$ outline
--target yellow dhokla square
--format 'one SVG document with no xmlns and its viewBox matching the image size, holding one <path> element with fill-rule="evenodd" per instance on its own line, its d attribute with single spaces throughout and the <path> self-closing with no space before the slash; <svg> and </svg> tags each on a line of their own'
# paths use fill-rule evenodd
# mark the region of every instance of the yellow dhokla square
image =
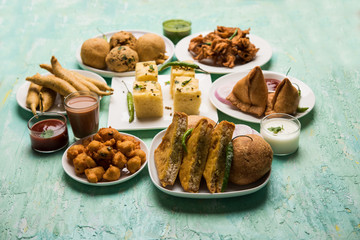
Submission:
<svg viewBox="0 0 360 240">
<path fill-rule="evenodd" d="M 158 69 L 155 61 L 149 61 L 145 62 L 140 62 L 136 64 L 135 71 L 135 77 L 136 81 L 157 81 L 158 79 Z"/>
<path fill-rule="evenodd" d="M 133 88 L 133 93 L 135 112 L 137 118 L 141 118 L 162 117 L 163 115 L 163 98 L 160 84 L 156 81 L 134 81 Z"/>
<path fill-rule="evenodd" d="M 183 112 L 189 115 L 194 115 L 199 114 L 199 110 L 201 103 L 201 92 L 199 89 L 199 80 L 191 77 L 176 77 L 174 80 L 174 112 Z"/>
<path fill-rule="evenodd" d="M 173 97 L 175 86 L 174 82 L 176 77 L 187 76 L 185 77 L 190 77 L 194 78 L 195 76 L 195 69 L 193 68 L 177 66 L 172 66 L 171 68 L 170 85 L 170 91 L 171 97 Z M 186 62 L 193 63 L 192 61 L 184 61 Z"/>
</svg>

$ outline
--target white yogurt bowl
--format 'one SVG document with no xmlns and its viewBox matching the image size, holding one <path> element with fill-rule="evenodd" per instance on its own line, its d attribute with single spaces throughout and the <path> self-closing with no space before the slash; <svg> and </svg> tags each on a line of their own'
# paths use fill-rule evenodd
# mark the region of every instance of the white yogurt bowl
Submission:
<svg viewBox="0 0 360 240">
<path fill-rule="evenodd" d="M 262 119 L 260 123 L 260 132 L 264 139 L 269 143 L 272 148 L 274 155 L 283 156 L 288 155 L 294 153 L 298 149 L 301 125 L 297 118 L 287 114 L 281 113 L 275 113 L 267 116 Z"/>
</svg>

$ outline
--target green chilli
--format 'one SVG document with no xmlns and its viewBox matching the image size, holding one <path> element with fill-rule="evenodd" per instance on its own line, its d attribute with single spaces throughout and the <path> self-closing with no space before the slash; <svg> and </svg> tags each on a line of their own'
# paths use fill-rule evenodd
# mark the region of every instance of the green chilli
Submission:
<svg viewBox="0 0 360 240">
<path fill-rule="evenodd" d="M 127 102 L 129 117 L 129 122 L 131 123 L 134 119 L 135 110 L 134 109 L 134 102 L 132 93 L 128 90 L 127 86 L 124 81 L 122 81 L 125 86 L 127 90 Z"/>
<path fill-rule="evenodd" d="M 234 154 L 233 151 L 233 144 L 231 140 L 227 146 L 226 151 L 226 157 L 225 168 L 223 181 L 221 189 L 221 192 L 223 192 L 226 190 L 228 183 L 231 167 L 231 166 L 233 159 Z"/>
<path fill-rule="evenodd" d="M 167 68 L 173 66 L 179 66 L 192 68 L 196 69 L 200 69 L 200 68 L 197 64 L 185 62 L 179 61 L 175 61 L 173 62 L 169 62 L 163 65 L 159 70 L 160 71 L 162 71 Z"/>
<path fill-rule="evenodd" d="M 238 31 L 238 29 L 236 29 L 234 33 L 229 39 L 230 40 L 231 40 L 237 35 Z"/>
<path fill-rule="evenodd" d="M 189 135 L 191 135 L 191 134 L 193 130 L 192 128 L 190 129 L 189 129 L 183 134 L 182 139 L 182 144 L 185 151 L 187 154 L 187 151 L 186 142 Z"/>
</svg>

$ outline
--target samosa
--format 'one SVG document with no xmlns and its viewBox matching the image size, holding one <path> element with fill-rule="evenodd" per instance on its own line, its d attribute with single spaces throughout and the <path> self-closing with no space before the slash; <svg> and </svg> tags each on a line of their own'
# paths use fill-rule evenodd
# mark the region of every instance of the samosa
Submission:
<svg viewBox="0 0 360 240">
<path fill-rule="evenodd" d="M 285 78 L 277 87 L 274 93 L 269 94 L 268 101 L 268 105 L 266 110 L 265 115 L 268 115 L 274 113 L 281 113 L 292 114 L 292 115 L 296 114 L 300 98 L 299 90 L 295 87 L 292 84 L 288 78 Z"/>
<path fill-rule="evenodd" d="M 267 105 L 268 91 L 267 85 L 260 67 L 256 66 L 243 78 L 237 82 L 233 88 L 232 92 L 228 95 L 226 99 L 243 112 L 252 114 L 258 117 L 262 116 L 264 113 Z"/>
</svg>

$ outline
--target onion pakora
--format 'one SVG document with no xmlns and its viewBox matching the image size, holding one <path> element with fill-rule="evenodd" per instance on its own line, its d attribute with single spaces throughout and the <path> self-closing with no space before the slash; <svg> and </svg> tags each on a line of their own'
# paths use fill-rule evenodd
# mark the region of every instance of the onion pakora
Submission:
<svg viewBox="0 0 360 240">
<path fill-rule="evenodd" d="M 72 145 L 67 151 L 67 158 L 72 162 L 77 175 L 81 175 L 85 174 L 89 182 L 94 183 L 104 180 L 105 181 L 115 181 L 119 179 L 122 174 L 122 170 L 126 174 L 132 174 L 138 171 L 146 161 L 146 154 L 140 147 L 140 142 L 134 137 L 119 133 L 116 129 L 110 127 L 108 128 L 102 128 L 91 138 L 83 140 L 82 144 Z"/>
<path fill-rule="evenodd" d="M 234 67 L 236 63 L 243 64 L 252 61 L 255 57 L 259 49 L 255 47 L 255 45 L 250 42 L 248 35 L 250 31 L 250 28 L 246 30 L 242 30 L 238 28 L 218 26 L 216 30 L 210 33 L 205 36 L 200 35 L 190 40 L 188 51 L 194 54 L 194 59 L 200 61 L 205 59 L 209 59 L 213 60 L 214 64 L 227 67 L 232 68 Z"/>
</svg>

